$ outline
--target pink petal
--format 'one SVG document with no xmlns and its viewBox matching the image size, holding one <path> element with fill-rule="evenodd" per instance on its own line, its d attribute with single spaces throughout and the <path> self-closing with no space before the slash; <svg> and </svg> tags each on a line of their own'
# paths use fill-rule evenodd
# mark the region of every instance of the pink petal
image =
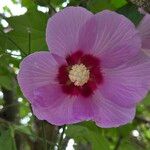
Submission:
<svg viewBox="0 0 150 150">
<path fill-rule="evenodd" d="M 132 22 L 130 21 L 125 17 L 114 12 L 108 11 L 103 11 L 90 18 L 80 30 L 79 43 L 79 48 L 91 53 L 95 55 L 100 57 L 101 61 L 103 67 L 108 67 L 108 68 L 117 66 L 125 62 L 131 58 L 136 55 L 141 48 L 141 41 L 139 36 Z"/>
<path fill-rule="evenodd" d="M 88 120 L 90 119 L 92 114 L 91 105 L 91 99 L 84 99 L 80 97 L 67 95 L 63 93 L 59 85 L 50 85 L 52 84 L 49 85 L 44 87 L 38 88 L 40 89 L 35 90 L 34 95 L 34 101 L 32 104 L 33 111 L 36 116 L 41 120 L 46 120 L 50 123 L 52 124 L 59 125 L 70 124 L 79 122 L 84 120 Z"/>
<path fill-rule="evenodd" d="M 62 101 L 62 102 L 57 104 L 56 106 L 52 108 L 50 107 L 51 108 L 46 108 L 40 109 L 37 107 L 33 105 L 32 104 L 33 112 L 36 116 L 37 118 L 41 120 L 45 120 L 52 124 L 60 126 L 61 125 L 67 124 L 71 124 L 76 123 L 82 121 L 80 120 L 75 118 L 75 116 L 73 114 L 73 109 L 72 109 L 74 101 L 76 101 L 72 98 L 68 97 L 60 97 L 57 101 L 63 100 Z"/>
<path fill-rule="evenodd" d="M 68 55 L 71 51 L 75 51 L 77 46 L 78 37 L 78 33 L 81 26 L 92 16 L 91 12 L 90 12 L 85 9 L 81 7 L 68 7 L 66 8 L 60 12 L 59 12 L 49 19 L 47 26 L 46 33 L 46 39 L 49 49 L 53 51 L 52 52 L 58 55 L 65 56 L 63 55 Z"/>
<path fill-rule="evenodd" d="M 58 85 L 60 84 L 49 84 L 35 89 L 34 88 L 33 95 L 33 99 L 32 104 L 37 107 L 38 107 L 39 110 L 45 108 L 43 109 L 47 108 L 51 108 L 55 107 L 56 104 L 57 106 L 57 103 L 61 103 L 62 100 L 58 98 L 62 97 L 63 93 L 62 92 L 61 86 Z M 59 99 L 60 101 L 57 100 Z M 40 111 L 39 112 L 40 114 Z"/>
<path fill-rule="evenodd" d="M 139 32 L 142 38 L 142 48 L 148 50 L 150 53 L 150 15 L 148 14 L 147 13 L 140 23 L 138 27 Z"/>
<path fill-rule="evenodd" d="M 93 100 L 95 103 L 95 107 L 94 111 L 95 115 L 94 116 L 94 120 L 98 126 L 105 128 L 116 127 L 120 126 L 121 125 L 127 124 L 127 123 L 132 121 L 135 115 L 135 107 L 128 108 L 124 107 L 122 107 L 103 97 L 100 93 L 101 92 L 96 92 L 94 96 L 93 95 Z"/>
<path fill-rule="evenodd" d="M 33 92 L 36 88 L 41 87 L 45 85 L 47 85 L 51 83 L 55 84 L 57 83 L 56 78 L 58 71 L 59 63 L 60 63 L 64 62 L 59 60 L 62 58 L 56 59 L 55 60 L 56 56 L 54 56 L 48 52 L 36 52 L 38 53 L 34 53 L 26 57 L 22 62 L 20 66 L 20 70 L 17 78 L 22 91 L 23 91 L 24 96 L 31 101 L 32 101 L 33 97 Z"/>
<path fill-rule="evenodd" d="M 78 118 L 79 120 L 83 120 L 83 121 L 87 120 L 91 120 L 91 119 L 93 116 L 93 109 L 92 104 L 93 106 L 92 97 L 84 98 L 86 97 L 78 97 L 75 101 L 73 107 L 73 112 L 77 119 Z"/>
<path fill-rule="evenodd" d="M 132 60 L 125 64 L 115 69 L 105 69 L 104 72 L 105 72 L 104 83 L 99 89 L 99 90 L 103 95 L 106 99 L 108 99 L 117 104 L 124 107 L 132 107 L 134 106 L 145 97 L 147 93 L 150 86 L 150 62 L 148 58 L 140 53 L 141 56 L 138 55 Z"/>
</svg>

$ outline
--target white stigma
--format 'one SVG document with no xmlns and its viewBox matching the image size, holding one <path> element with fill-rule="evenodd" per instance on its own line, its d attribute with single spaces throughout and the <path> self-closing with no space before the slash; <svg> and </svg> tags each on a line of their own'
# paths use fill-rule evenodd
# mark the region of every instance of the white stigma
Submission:
<svg viewBox="0 0 150 150">
<path fill-rule="evenodd" d="M 85 65 L 81 64 L 76 64 L 75 66 L 74 64 L 69 72 L 69 78 L 71 81 L 72 82 L 73 82 L 75 86 L 81 86 L 88 82 L 90 76 L 90 72 Z"/>
</svg>

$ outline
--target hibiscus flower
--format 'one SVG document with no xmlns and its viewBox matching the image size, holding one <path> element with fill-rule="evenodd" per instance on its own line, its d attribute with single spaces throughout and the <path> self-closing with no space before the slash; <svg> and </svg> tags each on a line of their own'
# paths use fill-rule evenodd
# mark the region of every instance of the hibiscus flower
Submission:
<svg viewBox="0 0 150 150">
<path fill-rule="evenodd" d="M 95 15 L 81 7 L 68 7 L 51 17 L 48 21 L 46 32 L 46 40 L 50 51 L 40 52 L 33 53 L 25 58 L 20 65 L 20 70 L 18 76 L 18 81 L 24 95 L 30 102 L 34 113 L 38 119 L 47 121 L 52 124 L 57 125 L 71 124 L 87 120 L 94 120 L 98 126 L 106 128 L 111 127 L 116 127 L 132 121 L 134 117 L 137 103 L 142 100 L 147 93 L 149 88 L 150 78 L 150 61 L 141 50 L 141 39 L 140 35 L 132 22 L 122 15 L 106 10 L 96 14 Z"/>
</svg>

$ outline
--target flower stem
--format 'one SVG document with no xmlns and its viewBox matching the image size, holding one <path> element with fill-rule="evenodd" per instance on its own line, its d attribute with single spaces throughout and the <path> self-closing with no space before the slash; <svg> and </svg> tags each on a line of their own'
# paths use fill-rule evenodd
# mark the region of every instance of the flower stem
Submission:
<svg viewBox="0 0 150 150">
<path fill-rule="evenodd" d="M 64 125 L 62 129 L 63 129 L 63 130 L 60 136 L 58 143 L 58 150 L 61 150 L 63 138 L 63 136 L 65 132 L 66 125 Z"/>
<path fill-rule="evenodd" d="M 42 128 L 43 140 L 43 150 L 47 150 L 47 143 L 45 131 L 44 121 L 42 121 Z"/>
</svg>

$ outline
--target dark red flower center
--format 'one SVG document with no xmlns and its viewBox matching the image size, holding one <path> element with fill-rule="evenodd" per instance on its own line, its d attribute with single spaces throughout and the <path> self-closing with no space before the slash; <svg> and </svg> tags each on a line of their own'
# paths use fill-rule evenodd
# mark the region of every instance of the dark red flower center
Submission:
<svg viewBox="0 0 150 150">
<path fill-rule="evenodd" d="M 66 57 L 67 64 L 60 66 L 59 71 L 57 78 L 61 86 L 64 93 L 71 95 L 81 95 L 85 97 L 87 97 L 91 95 L 98 86 L 100 84 L 103 82 L 103 76 L 101 71 L 100 60 L 96 57 L 89 54 L 85 54 L 81 51 L 78 51 L 74 53 L 73 54 Z"/>
</svg>

